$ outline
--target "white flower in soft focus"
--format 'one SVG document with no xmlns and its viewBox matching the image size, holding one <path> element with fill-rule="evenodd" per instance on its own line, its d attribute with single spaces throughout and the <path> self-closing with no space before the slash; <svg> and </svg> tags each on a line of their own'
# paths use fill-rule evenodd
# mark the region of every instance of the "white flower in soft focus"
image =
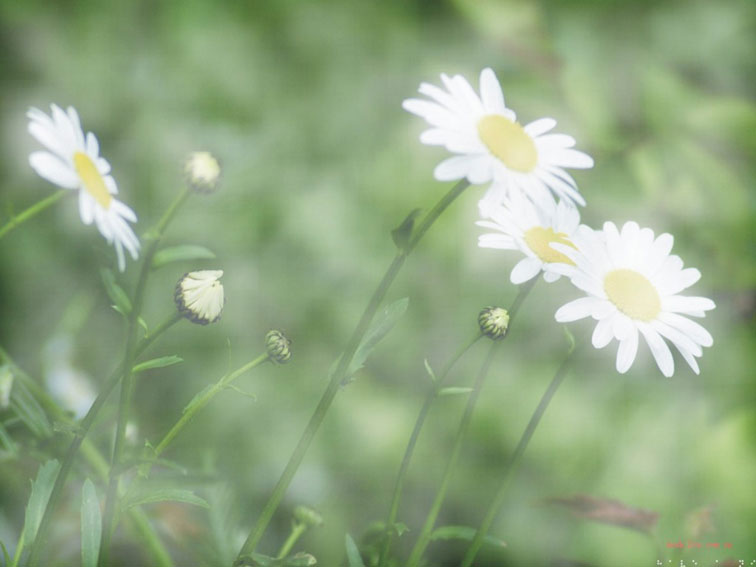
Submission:
<svg viewBox="0 0 756 567">
<path fill-rule="evenodd" d="M 572 239 L 575 248 L 560 243 L 552 246 L 571 259 L 575 265 L 561 264 L 553 267 L 569 277 L 574 285 L 588 295 L 567 303 L 556 312 L 555 317 L 558 322 L 570 322 L 590 316 L 598 321 L 592 336 L 593 347 L 603 348 L 615 337 L 619 342 L 616 363 L 617 372 L 625 373 L 635 360 L 638 346 L 638 334 L 642 334 L 663 374 L 668 377 L 674 374 L 674 360 L 665 339 L 672 343 L 695 372 L 700 373 L 696 358 L 702 356 L 702 348 L 714 344 L 709 331 L 687 317 L 705 317 L 705 312 L 715 308 L 714 302 L 708 298 L 678 295 L 701 278 L 700 272 L 693 268 L 684 269 L 680 257 L 670 254 L 674 238 L 666 232 L 655 238 L 652 229 L 640 227 L 636 222 L 626 222 L 620 233 L 612 222 L 606 222 L 601 232 L 581 226 Z"/>
<path fill-rule="evenodd" d="M 220 163 L 211 153 L 204 151 L 197 151 L 190 154 L 185 163 L 185 171 L 189 185 L 196 191 L 203 193 L 210 193 L 216 190 L 221 171 Z"/>
<path fill-rule="evenodd" d="M 223 270 L 204 270 L 186 273 L 179 281 L 175 291 L 175 299 L 179 312 L 194 323 L 205 324 L 219 321 L 224 305 L 224 290 L 222 285 L 219 281 L 223 274 Z"/>
<path fill-rule="evenodd" d="M 70 339 L 65 336 L 57 336 L 49 341 L 44 350 L 44 375 L 47 388 L 51 394 L 61 405 L 65 409 L 74 413 L 75 419 L 80 419 L 85 416 L 95 399 L 96 394 L 90 378 L 86 373 L 74 367 L 71 360 L 73 347 Z"/>
<path fill-rule="evenodd" d="M 35 107 L 26 112 L 29 120 L 28 131 L 49 151 L 34 151 L 29 156 L 30 165 L 41 177 L 62 188 L 79 190 L 79 211 L 82 222 L 87 225 L 94 222 L 102 236 L 116 248 L 120 272 L 125 269 L 124 247 L 128 250 L 133 259 L 137 258 L 140 245 L 136 236 L 126 221 L 136 222 L 137 218 L 133 210 L 112 196 L 118 193 L 115 181 L 111 175 L 109 163 L 99 155 L 99 144 L 93 133 L 84 134 L 76 110 L 69 106 L 66 112 L 53 103 L 51 117 Z"/>
<path fill-rule="evenodd" d="M 558 280 L 561 275 L 550 268 L 555 263 L 573 264 L 570 259 L 550 246 L 554 242 L 572 246 L 571 238 L 578 226 L 580 219 L 579 213 L 575 207 L 563 199 L 557 206 L 550 194 L 541 201 L 542 207 L 538 207 L 519 193 L 515 193 L 509 198 L 504 198 L 501 203 L 485 198 L 479 202 L 479 210 L 482 218 L 487 220 L 476 221 L 476 225 L 497 231 L 479 236 L 479 247 L 511 250 L 518 250 L 526 256 L 516 264 L 510 275 L 511 283 L 520 284 L 531 279 L 542 271 L 544 279 L 549 283 Z"/>
<path fill-rule="evenodd" d="M 446 90 L 423 82 L 418 91 L 433 100 L 408 99 L 403 102 L 404 109 L 425 119 L 432 127 L 421 134 L 420 141 L 426 144 L 443 146 L 451 152 L 459 155 L 446 159 L 435 168 L 434 175 L 437 180 L 446 181 L 467 178 L 472 185 L 496 181 L 495 188 L 510 194 L 519 189 L 535 202 L 539 202 L 550 191 L 560 198 L 585 206 L 585 200 L 577 189 L 576 182 L 563 168 L 589 168 L 593 166 L 593 159 L 585 153 L 572 149 L 576 142 L 572 137 L 562 134 L 547 133 L 557 124 L 552 118 L 541 118 L 522 127 L 516 120 L 515 112 L 506 107 L 500 85 L 493 71 L 487 67 L 480 74 L 480 98 L 463 76 L 440 75 Z"/>
</svg>

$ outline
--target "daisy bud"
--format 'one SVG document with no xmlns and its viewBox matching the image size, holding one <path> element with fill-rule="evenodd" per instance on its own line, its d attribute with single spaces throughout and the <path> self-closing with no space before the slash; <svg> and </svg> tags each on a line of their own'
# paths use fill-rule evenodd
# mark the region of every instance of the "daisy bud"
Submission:
<svg viewBox="0 0 756 567">
<path fill-rule="evenodd" d="M 497 340 L 503 338 L 507 331 L 510 317 L 506 309 L 499 307 L 490 306 L 483 309 L 478 316 L 478 321 L 481 333 L 493 340 Z"/>
<path fill-rule="evenodd" d="M 176 287 L 174 297 L 179 312 L 192 322 L 204 325 L 215 322 L 219 320 L 224 306 L 224 289 L 219 280 L 223 274 L 223 270 L 204 270 L 186 273 L 179 281 Z"/>
<path fill-rule="evenodd" d="M 220 163 L 211 153 L 204 151 L 198 151 L 190 154 L 185 163 L 185 172 L 187 177 L 187 181 L 193 190 L 200 193 L 211 193 L 216 190 L 221 171 Z"/>
<path fill-rule="evenodd" d="M 281 364 L 285 363 L 291 358 L 291 352 L 290 350 L 291 342 L 281 331 L 275 330 L 270 330 L 265 337 L 265 343 L 268 355 L 272 361 Z"/>
<path fill-rule="evenodd" d="M 304 506 L 297 506 L 294 511 L 294 517 L 298 522 L 307 526 L 308 527 L 320 527 L 324 522 L 322 516 L 316 511 L 311 508 Z"/>
</svg>

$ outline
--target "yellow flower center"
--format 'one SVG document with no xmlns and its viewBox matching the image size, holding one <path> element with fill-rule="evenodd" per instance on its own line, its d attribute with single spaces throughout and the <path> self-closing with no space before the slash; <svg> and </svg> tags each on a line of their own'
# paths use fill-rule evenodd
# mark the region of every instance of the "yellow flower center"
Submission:
<svg viewBox="0 0 756 567">
<path fill-rule="evenodd" d="M 104 180 L 96 166 L 88 155 L 82 152 L 78 151 L 73 154 L 74 167 L 82 183 L 83 187 L 96 201 L 103 208 L 108 209 L 112 200 L 112 196 L 107 189 Z"/>
<path fill-rule="evenodd" d="M 478 121 L 477 126 L 479 137 L 493 155 L 499 159 L 510 169 L 522 172 L 528 172 L 533 170 L 537 164 L 537 152 L 532 138 L 526 133 L 521 125 L 499 115 L 486 115 Z"/>
<path fill-rule="evenodd" d="M 535 226 L 527 230 L 524 234 L 524 239 L 529 248 L 544 262 L 549 263 L 562 263 L 571 265 L 575 265 L 568 257 L 550 247 L 550 243 L 558 243 L 567 245 L 576 248 L 573 244 L 567 237 L 566 233 L 561 232 L 555 233 L 552 228 L 544 228 L 539 226 Z"/>
<path fill-rule="evenodd" d="M 621 311 L 631 318 L 647 322 L 655 319 L 661 310 L 661 302 L 658 292 L 651 282 L 643 275 L 633 270 L 625 269 L 618 269 L 610 272 L 604 277 L 604 289 L 610 301 Z"/>
</svg>

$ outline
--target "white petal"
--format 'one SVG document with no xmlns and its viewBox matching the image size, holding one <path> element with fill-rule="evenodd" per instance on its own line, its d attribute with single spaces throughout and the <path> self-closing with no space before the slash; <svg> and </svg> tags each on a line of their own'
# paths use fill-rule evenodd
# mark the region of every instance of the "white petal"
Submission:
<svg viewBox="0 0 756 567">
<path fill-rule="evenodd" d="M 591 315 L 592 310 L 596 303 L 596 299 L 591 297 L 583 297 L 569 302 L 558 309 L 555 315 L 555 319 L 559 322 L 570 322 L 585 318 Z"/>
<path fill-rule="evenodd" d="M 549 269 L 545 267 L 543 275 L 544 279 L 547 283 L 552 283 L 558 280 L 561 276 L 560 274 Z"/>
<path fill-rule="evenodd" d="M 702 297 L 693 297 L 687 296 L 675 295 L 663 298 L 662 303 L 662 309 L 665 311 L 688 314 L 696 313 L 710 310 L 715 308 L 714 302 L 710 299 Z"/>
<path fill-rule="evenodd" d="M 703 327 L 699 324 L 687 318 L 674 313 L 663 312 L 659 314 L 658 319 L 687 335 L 693 340 L 704 347 L 710 347 L 713 343 L 713 339 L 710 333 Z"/>
<path fill-rule="evenodd" d="M 28 126 L 28 130 L 30 134 L 49 150 L 64 160 L 68 160 L 73 153 L 74 149 L 66 145 L 58 135 L 57 130 L 53 127 L 48 127 L 40 122 L 36 121 L 31 121 Z"/>
<path fill-rule="evenodd" d="M 681 353 L 688 352 L 696 356 L 702 356 L 703 351 L 700 345 L 695 342 L 685 334 L 661 321 L 655 320 L 649 324 L 662 336 L 669 340 Z"/>
<path fill-rule="evenodd" d="M 623 341 L 633 334 L 637 334 L 637 330 L 633 321 L 621 312 L 617 312 L 613 317 L 612 327 L 614 335 L 618 340 Z"/>
<path fill-rule="evenodd" d="M 485 155 L 474 158 L 471 158 L 468 165 L 468 170 L 467 177 L 471 184 L 476 185 L 486 183 L 492 179 L 491 160 L 489 156 Z"/>
<path fill-rule="evenodd" d="M 592 335 L 592 343 L 595 348 L 600 349 L 608 345 L 614 337 L 612 329 L 612 317 L 607 317 L 598 321 Z"/>
<path fill-rule="evenodd" d="M 632 325 L 632 331 L 625 339 L 620 341 L 617 353 L 616 366 L 617 371 L 622 374 L 626 373 L 634 362 L 637 353 L 638 343 L 638 332 L 636 327 Z"/>
<path fill-rule="evenodd" d="M 510 276 L 510 280 L 513 284 L 518 285 L 533 278 L 541 270 L 542 262 L 538 259 L 527 257 L 518 262 L 513 269 Z"/>
<path fill-rule="evenodd" d="M 434 85 L 425 82 L 420 84 L 419 92 L 430 97 L 453 113 L 464 113 L 464 107 L 455 99 L 442 89 Z"/>
<path fill-rule="evenodd" d="M 543 136 L 537 137 L 534 141 L 537 147 L 547 149 L 560 149 L 573 147 L 576 143 L 575 139 L 571 136 L 564 134 L 548 134 Z"/>
<path fill-rule="evenodd" d="M 495 113 L 500 112 L 506 109 L 504 99 L 500 84 L 491 68 L 484 68 L 480 75 L 480 89 L 483 106 L 486 111 L 490 113 Z"/>
<path fill-rule="evenodd" d="M 503 234 L 485 234 L 479 236 L 478 242 L 478 246 L 482 248 L 489 248 L 513 250 L 517 248 L 514 239 L 510 236 Z"/>
<path fill-rule="evenodd" d="M 79 206 L 80 218 L 85 225 L 90 225 L 94 219 L 94 208 L 96 205 L 94 198 L 90 196 L 88 192 L 81 190 L 83 191 L 79 191 Z"/>
<path fill-rule="evenodd" d="M 524 131 L 532 137 L 536 137 L 547 132 L 552 129 L 553 129 L 556 124 L 555 120 L 551 118 L 541 118 L 530 123 L 524 126 Z"/>
<path fill-rule="evenodd" d="M 571 149 L 560 149 L 549 154 L 550 158 L 550 163 L 562 167 L 582 169 L 588 168 L 592 168 L 594 164 L 594 160 L 590 156 L 583 152 Z"/>
<path fill-rule="evenodd" d="M 54 184 L 67 189 L 74 189 L 79 187 L 80 180 L 77 174 L 66 164 L 57 157 L 50 153 L 45 151 L 40 151 L 31 153 L 28 161 L 37 174 Z"/>
<path fill-rule="evenodd" d="M 466 177 L 467 175 L 470 164 L 473 158 L 466 156 L 454 156 L 439 163 L 434 170 L 434 177 L 440 181 L 448 181 L 457 180 Z"/>
<path fill-rule="evenodd" d="M 666 343 L 662 338 L 650 325 L 641 322 L 637 324 L 639 330 L 643 334 L 650 349 L 659 368 L 665 377 L 671 377 L 674 372 L 674 362 L 671 351 Z"/>
<path fill-rule="evenodd" d="M 456 129 L 458 126 L 458 119 L 450 111 L 438 104 L 418 99 L 406 99 L 402 105 L 404 109 L 423 118 L 429 123 L 437 127 L 451 129 Z"/>
<path fill-rule="evenodd" d="M 678 272 L 670 277 L 663 280 L 660 277 L 657 283 L 657 288 L 662 295 L 671 295 L 676 294 L 696 283 L 701 277 L 700 271 L 694 268 L 688 268 Z"/>
<path fill-rule="evenodd" d="M 91 157 L 95 157 L 99 156 L 99 144 L 95 136 L 92 132 L 88 132 L 86 139 L 86 150 L 87 154 Z"/>
</svg>

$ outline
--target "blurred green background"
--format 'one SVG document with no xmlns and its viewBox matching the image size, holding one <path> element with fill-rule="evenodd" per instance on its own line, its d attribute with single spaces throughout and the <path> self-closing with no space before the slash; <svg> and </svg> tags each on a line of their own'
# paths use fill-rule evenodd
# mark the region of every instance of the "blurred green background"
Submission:
<svg viewBox="0 0 756 567">
<path fill-rule="evenodd" d="M 165 504 L 147 508 L 179 565 L 220 565 L 231 560 L 257 516 L 327 383 L 327 370 L 342 348 L 394 251 L 389 232 L 415 207 L 429 208 L 448 187 L 432 180 L 432 169 L 445 153 L 417 142 L 424 125 L 399 106 L 424 81 L 437 83 L 439 72 L 463 74 L 476 85 L 479 69 L 491 65 L 522 122 L 549 115 L 595 159 L 596 167 L 574 175 L 588 202 L 582 221 L 592 226 L 629 220 L 675 236 L 674 252 L 704 275 L 690 293 L 714 298 L 718 306 L 704 322 L 715 338 L 696 377 L 679 357 L 673 379 L 662 378 L 644 344 L 632 370 L 622 377 L 613 370 L 616 344 L 603 351 L 585 348 L 533 439 L 492 533 L 509 544 L 483 553 L 476 565 L 652 565 L 661 557 L 642 533 L 576 519 L 546 500 L 585 493 L 658 513 L 657 541 L 732 542 L 732 550 L 668 552 L 664 559 L 711 566 L 728 558 L 756 561 L 755 256 L 754 240 L 756 117 L 754 102 L 756 2 L 495 0 L 170 2 L 119 0 L 109 2 L 1 0 L 0 5 L 1 222 L 55 190 L 28 167 L 28 154 L 39 146 L 25 131 L 28 106 L 74 105 L 111 164 L 123 200 L 138 213 L 140 235 L 154 223 L 182 185 L 182 161 L 189 150 L 209 149 L 223 161 L 220 192 L 191 198 L 169 231 L 166 244 L 200 244 L 216 252 L 216 260 L 164 267 L 151 278 L 144 318 L 153 326 L 173 311 L 172 288 L 186 270 L 223 268 L 227 305 L 221 322 L 204 328 L 183 322 L 152 349 L 153 355 L 179 354 L 185 363 L 141 375 L 134 396 L 135 453 L 146 439 L 158 441 L 196 391 L 261 353 L 265 331 L 280 327 L 293 339 L 293 360 L 284 367 L 264 366 L 237 382 L 256 402 L 228 391 L 205 409 L 165 456 L 187 467 L 187 480 L 213 504 L 212 512 Z M 325 567 L 343 564 L 345 532 L 359 540 L 373 521 L 384 519 L 401 456 L 428 384 L 423 358 L 436 368 L 475 331 L 476 312 L 487 304 L 508 304 L 517 292 L 507 279 L 518 254 L 477 248 L 476 205 L 484 190 L 471 187 L 438 222 L 417 249 L 389 294 L 389 300 L 410 297 L 409 311 L 351 384 L 340 393 L 259 549 L 272 554 L 287 536 L 293 507 L 305 503 L 321 511 L 327 523 L 294 548 L 312 552 Z M 28 373 L 40 379 L 61 366 L 100 384 L 122 352 L 123 326 L 103 289 L 98 270 L 116 257 L 94 228 L 81 225 L 74 199 L 67 199 L 0 241 L 0 343 Z M 566 281 L 536 286 L 494 364 L 439 523 L 478 526 L 510 452 L 568 346 L 553 318 L 555 309 L 578 294 Z M 412 545 L 438 486 L 465 400 L 451 396 L 437 403 L 418 446 L 398 518 L 411 528 L 396 547 L 404 555 Z M 0 470 L 0 540 L 14 548 L 38 460 L 63 452 L 62 436 L 37 440 L 5 408 L 0 416 L 23 451 L 4 458 Z M 56 527 L 56 566 L 78 562 L 78 495 L 85 468 L 76 473 Z M 430 565 L 457 565 L 466 545 L 444 541 L 429 548 Z M 453 383 L 467 386 L 482 361 L 485 346 L 478 344 L 455 369 Z M 128 536 L 119 539 L 119 566 L 144 565 L 144 554 Z M 91 438 L 105 451 L 112 440 L 114 400 Z M 689 514 L 710 506 L 711 532 L 693 532 Z M 137 266 L 131 261 L 121 283 L 131 291 Z M 578 336 L 592 327 L 586 322 L 569 327 Z"/>
</svg>

